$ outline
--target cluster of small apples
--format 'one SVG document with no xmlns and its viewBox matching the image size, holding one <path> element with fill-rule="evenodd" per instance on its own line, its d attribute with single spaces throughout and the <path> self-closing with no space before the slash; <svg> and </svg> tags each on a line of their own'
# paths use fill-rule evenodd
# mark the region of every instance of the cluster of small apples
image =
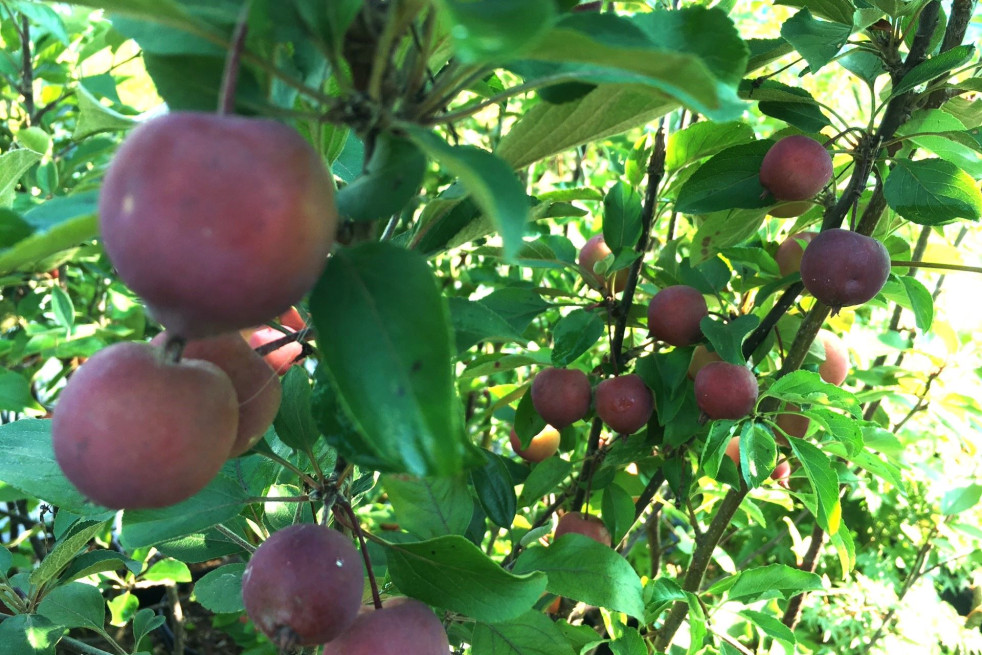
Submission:
<svg viewBox="0 0 982 655">
<path fill-rule="evenodd" d="M 149 343 L 117 343 L 97 352 L 71 376 L 55 407 L 52 428 L 53 449 L 63 473 L 87 498 L 116 509 L 158 508 L 183 501 L 204 488 L 228 458 L 249 450 L 271 425 L 280 404 L 281 388 L 275 372 L 252 348 L 268 336 L 256 329 L 247 344 L 240 331 L 280 318 L 284 323 L 295 320 L 293 306 L 312 288 L 323 269 L 334 240 L 337 218 L 332 181 L 319 155 L 296 131 L 275 121 L 181 111 L 151 119 L 133 131 L 118 150 L 106 174 L 99 198 L 99 224 L 104 247 L 121 280 L 140 296 L 166 331 Z"/>
<path fill-rule="evenodd" d="M 863 304 L 873 298 L 882 288 L 890 274 L 890 258 L 885 246 L 876 239 L 840 228 L 833 228 L 817 233 L 800 233 L 792 235 L 778 250 L 777 259 L 782 276 L 800 271 L 803 285 L 815 298 L 837 311 L 843 307 Z M 832 159 L 825 147 L 807 136 L 795 135 L 778 140 L 767 152 L 762 162 L 759 177 L 762 186 L 780 203 L 770 211 L 771 215 L 782 218 L 800 215 L 813 205 L 808 201 L 831 181 L 833 173 Z"/>
<path fill-rule="evenodd" d="M 276 532 L 260 545 L 250 559 L 242 578 L 242 596 L 248 616 L 281 652 L 292 652 L 294 648 L 324 645 L 323 655 L 402 655 L 408 648 L 417 655 L 446 655 L 449 651 L 448 639 L 440 621 L 426 604 L 410 598 L 388 599 L 379 610 L 362 605 L 364 578 L 360 555 L 349 539 L 331 528 L 316 524 L 295 524 Z"/>
</svg>

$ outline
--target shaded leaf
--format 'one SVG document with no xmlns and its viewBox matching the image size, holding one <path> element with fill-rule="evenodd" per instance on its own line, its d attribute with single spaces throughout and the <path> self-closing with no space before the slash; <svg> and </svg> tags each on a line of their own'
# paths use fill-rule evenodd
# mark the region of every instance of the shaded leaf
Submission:
<svg viewBox="0 0 982 655">
<path fill-rule="evenodd" d="M 547 577 L 540 573 L 514 574 L 506 571 L 468 540 L 459 536 L 445 536 L 417 543 L 390 544 L 385 547 L 389 574 L 396 586 L 406 594 L 430 604 L 464 614 L 478 620 L 492 623 L 511 620 L 528 612 L 545 589 Z"/>
</svg>

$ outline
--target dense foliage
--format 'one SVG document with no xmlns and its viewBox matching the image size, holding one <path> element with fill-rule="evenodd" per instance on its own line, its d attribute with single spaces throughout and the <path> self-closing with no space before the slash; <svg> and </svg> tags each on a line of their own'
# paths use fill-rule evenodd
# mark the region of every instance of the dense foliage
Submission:
<svg viewBox="0 0 982 655">
<path fill-rule="evenodd" d="M 979 362 L 976 223 L 982 216 L 982 28 L 974 0 L 796 0 L 716 4 L 555 0 L 0 0 L 0 536 L 0 655 L 212 652 L 268 655 L 303 644 L 308 652 L 353 652 L 385 634 L 407 654 L 414 645 L 382 616 L 437 616 L 455 653 L 528 655 L 687 653 L 982 653 Z M 148 342 L 163 329 L 107 255 L 97 216 L 105 173 L 126 136 L 164 111 L 225 113 L 279 120 L 308 142 L 330 172 L 339 218 L 335 247 L 305 300 L 248 339 L 283 377 L 279 412 L 257 445 L 227 460 L 199 493 L 163 509 L 136 502 L 168 472 L 166 455 L 141 457 L 123 475 L 95 475 L 104 486 L 136 489 L 106 506 L 94 504 L 68 480 L 80 474 L 54 457 L 51 416 L 67 383 L 97 353 L 123 342 Z M 349 544 L 366 556 L 365 605 L 387 599 L 377 617 L 343 610 L 358 627 L 325 648 L 255 624 L 283 576 L 264 577 L 244 603 L 243 576 L 253 553 L 297 523 L 331 525 L 327 562 L 351 563 Z M 166 433 L 189 420 L 155 392 L 132 403 L 133 421 Z M 145 166 L 139 174 L 207 198 L 221 188 L 217 178 Z M 53 422 L 74 425 L 106 404 L 93 390 Z M 192 284 L 190 293 L 206 310 L 241 290 Z M 170 244 L 126 233 L 137 262 Z M 162 280 L 201 281 L 178 257 Z M 130 427 L 104 435 L 121 450 L 138 437 Z M 312 245 L 319 223 L 294 234 L 297 249 Z M 301 558 L 298 580 L 331 567 Z M 258 261 L 248 283 L 281 278 Z M 132 379 L 116 385 L 116 397 L 144 387 Z M 429 625 L 426 639 L 439 651 L 444 635 Z M 204 392 L 177 395 L 196 410 Z M 192 444 L 187 469 L 205 458 Z M 185 438 L 215 416 L 180 429 Z M 310 591 L 310 607 L 333 604 Z"/>
</svg>

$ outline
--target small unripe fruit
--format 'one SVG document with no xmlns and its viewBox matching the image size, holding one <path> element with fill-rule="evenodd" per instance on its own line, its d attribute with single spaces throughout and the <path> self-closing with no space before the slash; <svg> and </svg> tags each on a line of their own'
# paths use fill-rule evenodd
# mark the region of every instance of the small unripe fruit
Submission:
<svg viewBox="0 0 982 655">
<path fill-rule="evenodd" d="M 510 434 L 510 443 L 515 453 L 527 461 L 532 462 L 540 462 L 554 455 L 558 450 L 560 442 L 560 432 L 551 426 L 547 426 L 533 437 L 531 443 L 526 449 L 522 450 L 519 437 L 513 428 Z"/>
<path fill-rule="evenodd" d="M 776 481 L 778 485 L 786 489 L 789 489 L 789 480 L 791 472 L 790 462 L 785 459 L 780 461 L 772 472 L 770 476 L 771 479 Z"/>
<path fill-rule="evenodd" d="M 694 383 L 696 401 L 701 411 L 712 419 L 738 419 L 749 415 L 754 409 L 758 395 L 758 385 L 755 376 L 746 367 L 726 362 L 713 362 L 703 367 L 696 376 Z"/>
<path fill-rule="evenodd" d="M 779 246 L 775 255 L 775 260 L 778 265 L 780 273 L 782 277 L 787 276 L 799 271 L 804 250 L 802 243 L 803 241 L 806 246 L 819 234 L 815 232 L 800 232 L 790 236 Z"/>
<path fill-rule="evenodd" d="M 363 588 L 363 572 L 359 553 L 347 538 L 337 531 L 319 524 L 295 524 L 274 533 L 254 552 L 242 576 L 242 596 L 247 613 L 258 629 L 265 633 L 278 648 L 285 651 L 302 646 L 319 645 L 337 638 L 354 622 L 360 606 Z"/>
<path fill-rule="evenodd" d="M 780 139 L 767 152 L 762 162 L 759 176 L 761 184 L 778 200 L 785 201 L 807 200 L 815 195 L 829 183 L 833 174 L 833 166 L 831 156 L 822 144 L 808 137 L 801 135 L 794 135 Z"/>
<path fill-rule="evenodd" d="M 228 376 L 212 363 L 200 360 L 169 361 L 163 350 L 147 343 L 128 342 L 114 344 L 96 353 L 74 373 L 58 399 L 53 415 L 52 440 L 56 460 L 67 478 L 87 497 L 102 505 L 117 509 L 159 508 L 175 504 L 195 495 L 213 479 L 227 458 L 237 434 L 239 408 L 235 389 Z"/>
<path fill-rule="evenodd" d="M 740 438 L 738 437 L 732 437 L 727 444 L 725 451 L 725 455 L 730 458 L 737 467 L 740 468 Z"/>
<path fill-rule="evenodd" d="M 626 434 L 633 434 L 646 425 L 653 412 L 653 398 L 650 390 L 638 375 L 630 374 L 607 379 L 598 384 L 595 393 L 596 412 L 603 422 L 616 432 Z"/>
<path fill-rule="evenodd" d="M 825 359 L 819 366 L 819 374 L 825 382 L 839 386 L 845 381 L 849 371 L 849 362 L 847 349 L 845 343 L 834 333 L 824 329 L 819 331 L 818 336 L 825 350 Z"/>
<path fill-rule="evenodd" d="M 847 230 L 836 228 L 822 232 L 814 238 L 805 250 L 800 263 L 802 281 L 806 289 L 818 300 L 836 310 L 845 307 L 863 304 L 873 298 L 881 290 L 890 274 L 891 263 L 888 252 L 882 243 L 872 238 Z"/>
<path fill-rule="evenodd" d="M 448 638 L 440 620 L 426 604 L 410 598 L 396 598 L 384 602 L 382 609 L 368 609 L 360 613 L 349 629 L 336 639 L 325 645 L 322 655 L 447 655 L 450 651 Z"/>
<path fill-rule="evenodd" d="M 687 377 L 694 380 L 698 373 L 706 364 L 717 361 L 722 361 L 721 355 L 713 351 L 709 351 L 706 346 L 700 344 L 695 347 L 692 355 L 687 373 Z"/>
<path fill-rule="evenodd" d="M 570 512 L 563 515 L 559 520 L 554 535 L 555 540 L 565 534 L 574 533 L 583 535 L 606 546 L 612 546 L 612 538 L 603 521 L 598 517 L 580 512 Z"/>
<path fill-rule="evenodd" d="M 310 290 L 322 271 L 334 239 L 337 217 L 331 179 L 319 154 L 293 129 L 275 121 L 205 113 L 177 112 L 151 119 L 132 131 L 118 150 L 106 174 L 99 198 L 100 231 L 107 253 L 122 280 L 146 301 L 153 315 L 172 332 L 188 339 L 215 335 L 264 323 L 287 310 Z"/>
<path fill-rule="evenodd" d="M 229 377 L 235 389 L 239 407 L 238 429 L 236 439 L 228 456 L 235 457 L 247 451 L 259 441 L 273 422 L 280 406 L 282 395 L 282 387 L 278 378 L 271 373 L 268 366 L 241 337 L 236 331 L 209 338 L 186 342 L 181 356 L 187 360 L 203 360 L 215 364 Z M 167 333 L 161 332 L 149 342 L 162 347 L 166 343 Z"/>
<path fill-rule="evenodd" d="M 655 294 L 649 302 L 647 313 L 649 332 L 655 338 L 677 347 L 690 345 L 703 337 L 699 321 L 708 315 L 708 308 L 704 297 L 697 289 L 684 285 L 676 285 L 664 288 Z"/>
<path fill-rule="evenodd" d="M 303 345 L 296 341 L 292 341 L 262 356 L 262 358 L 269 367 L 279 375 L 285 374 L 291 366 L 302 362 Z M 282 331 L 272 327 L 260 327 L 250 332 L 247 339 L 249 348 L 256 349 L 284 338 L 289 335 Z M 289 333 L 294 334 L 294 330 L 286 328 Z"/>
<path fill-rule="evenodd" d="M 295 307 L 291 307 L 291 308 L 279 316 L 279 320 L 282 325 L 287 328 L 294 331 L 298 331 L 306 328 L 307 324 Z"/>
<path fill-rule="evenodd" d="M 788 218 L 800 216 L 816 205 L 810 201 L 793 201 L 776 205 L 768 210 L 768 214 L 775 218 Z"/>
<path fill-rule="evenodd" d="M 589 381 L 585 373 L 575 369 L 548 368 L 539 372 L 535 377 L 531 386 L 531 400 L 536 411 L 547 423 L 560 430 L 583 418 L 589 411 L 592 393 Z"/>
<path fill-rule="evenodd" d="M 581 267 L 599 279 L 599 277 L 594 271 L 594 266 L 599 262 L 605 259 L 613 253 L 607 245 L 602 234 L 598 234 L 587 241 L 581 249 L 579 254 L 578 261 Z M 617 271 L 613 276 L 612 288 L 614 292 L 619 292 L 623 290 L 626 285 L 629 270 L 627 268 Z"/>
</svg>

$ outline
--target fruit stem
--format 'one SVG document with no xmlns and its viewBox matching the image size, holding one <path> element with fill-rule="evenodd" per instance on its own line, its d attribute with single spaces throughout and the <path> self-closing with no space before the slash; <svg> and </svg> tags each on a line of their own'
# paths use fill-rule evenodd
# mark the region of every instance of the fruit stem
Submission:
<svg viewBox="0 0 982 655">
<path fill-rule="evenodd" d="M 303 330 L 287 333 L 283 336 L 262 345 L 254 349 L 257 354 L 261 356 L 267 355 L 291 343 L 300 341 L 308 333 L 308 328 L 304 328 Z"/>
<path fill-rule="evenodd" d="M 372 567 L 370 557 L 365 539 L 358 520 L 350 504 L 346 500 L 342 499 L 335 504 L 335 511 L 340 507 L 345 513 L 351 528 L 358 538 L 362 555 L 364 560 L 374 604 L 376 610 L 382 609 L 382 604 L 377 583 Z"/>
<path fill-rule="evenodd" d="M 250 543 L 234 532 L 222 524 L 218 524 L 214 526 L 216 530 L 232 542 L 250 553 L 254 552 L 257 548 L 256 546 Z"/>
<path fill-rule="evenodd" d="M 650 234 L 655 215 L 659 189 L 663 180 L 666 151 L 664 124 L 662 119 L 655 135 L 655 142 L 646 170 L 647 182 L 641 219 L 642 225 L 640 237 L 634 250 L 642 255 L 632 263 L 622 294 L 621 303 L 610 351 L 616 373 L 620 373 L 625 362 L 622 351 L 627 322 L 644 259 L 643 255 L 648 249 L 651 238 Z"/>
<path fill-rule="evenodd" d="M 163 350 L 165 361 L 172 364 L 178 364 L 181 360 L 186 341 L 183 337 L 176 335 L 168 335 L 165 342 Z"/>
<path fill-rule="evenodd" d="M 982 267 L 960 265 L 954 264 L 947 264 L 935 262 L 913 261 L 891 261 L 891 266 L 896 267 L 925 268 L 965 272 L 978 273 L 982 274 Z"/>
<path fill-rule="evenodd" d="M 279 456 L 272 452 L 268 452 L 264 450 L 256 450 L 255 452 L 279 464 L 294 473 L 313 489 L 319 488 L 320 484 L 313 478 L 291 462 Z"/>
<path fill-rule="evenodd" d="M 234 113 L 235 98 L 240 66 L 248 28 L 248 17 L 251 6 L 251 1 L 247 1 L 243 6 L 237 21 L 232 37 L 226 59 L 219 96 L 218 114 L 223 115 Z"/>
</svg>

